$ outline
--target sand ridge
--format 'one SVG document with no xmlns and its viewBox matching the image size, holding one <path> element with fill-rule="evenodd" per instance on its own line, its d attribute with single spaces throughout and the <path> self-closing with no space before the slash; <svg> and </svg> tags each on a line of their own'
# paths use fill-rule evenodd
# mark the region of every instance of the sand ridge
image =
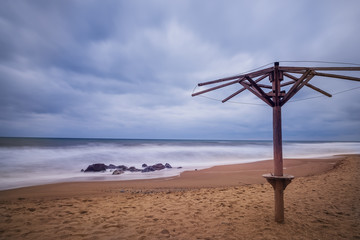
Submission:
<svg viewBox="0 0 360 240">
<path fill-rule="evenodd" d="M 140 189 L 132 187 L 97 190 L 100 194 L 86 194 L 30 197 L 26 197 L 26 189 L 19 190 L 10 199 L 0 195 L 0 239 L 360 239 L 360 178 L 358 174 L 360 167 L 360 155 L 344 156 L 342 161 L 322 173 L 308 177 L 297 177 L 288 187 L 285 192 L 285 224 L 274 223 L 273 190 L 269 183 L 258 183 L 249 185 L 204 187 L 196 188 L 146 188 Z"/>
</svg>

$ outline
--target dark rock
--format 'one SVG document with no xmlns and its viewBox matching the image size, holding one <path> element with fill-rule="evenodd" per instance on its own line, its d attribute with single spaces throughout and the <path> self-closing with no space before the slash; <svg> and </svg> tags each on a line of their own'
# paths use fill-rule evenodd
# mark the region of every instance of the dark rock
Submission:
<svg viewBox="0 0 360 240">
<path fill-rule="evenodd" d="M 182 169 L 181 165 L 180 167 L 177 167 L 177 169 Z"/>
<path fill-rule="evenodd" d="M 152 166 L 155 170 L 161 170 L 165 168 L 165 166 L 161 163 L 159 163 Z"/>
<path fill-rule="evenodd" d="M 116 170 L 113 171 L 112 175 L 119 175 L 124 173 L 124 171 L 116 169 Z"/>
<path fill-rule="evenodd" d="M 107 169 L 116 169 L 116 166 L 112 164 L 111 164 L 107 166 Z"/>
<path fill-rule="evenodd" d="M 123 171 L 127 171 L 128 169 L 128 167 L 124 165 L 120 165 L 116 167 L 118 169 Z"/>
<path fill-rule="evenodd" d="M 142 164 L 143 169 L 138 169 L 134 166 L 128 167 L 124 165 L 115 166 L 114 164 L 106 165 L 102 163 L 97 163 L 95 164 L 90 165 L 85 169 L 87 170 L 80 170 L 83 172 L 95 172 L 106 171 L 106 169 L 110 169 L 112 170 L 116 169 L 113 173 L 113 175 L 121 174 L 125 171 L 136 172 L 149 172 L 161 170 L 167 168 L 172 168 L 172 166 L 168 163 L 164 164 L 160 163 L 150 166 L 146 164 Z M 181 168 L 180 166 L 178 169 Z"/>
<path fill-rule="evenodd" d="M 151 166 L 147 166 L 144 170 L 143 168 L 142 172 L 149 172 L 161 170 L 167 168 L 172 168 L 170 164 L 166 163 L 164 166 L 162 163 L 159 163 Z"/>
<path fill-rule="evenodd" d="M 106 167 L 107 167 L 105 164 L 101 163 L 97 163 L 95 164 L 89 165 L 85 171 L 86 172 L 95 172 L 106 171 Z"/>
<path fill-rule="evenodd" d="M 84 169 L 81 169 L 81 172 L 84 172 Z"/>
<path fill-rule="evenodd" d="M 141 171 L 143 172 L 151 172 L 156 170 L 151 166 L 149 166 L 147 167 L 146 168 Z"/>
<path fill-rule="evenodd" d="M 138 169 L 133 166 L 131 168 L 130 166 L 127 170 L 131 172 L 138 172 L 143 170 Z"/>
</svg>

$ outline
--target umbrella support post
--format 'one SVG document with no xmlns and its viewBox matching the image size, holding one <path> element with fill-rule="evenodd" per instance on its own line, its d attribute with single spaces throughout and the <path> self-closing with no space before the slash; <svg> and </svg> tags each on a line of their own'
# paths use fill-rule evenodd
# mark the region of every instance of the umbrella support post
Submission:
<svg viewBox="0 0 360 240">
<path fill-rule="evenodd" d="M 275 221 L 279 223 L 283 223 L 284 221 L 284 191 L 288 184 L 290 184 L 294 176 L 288 175 L 279 176 L 275 176 L 271 174 L 264 174 L 263 177 L 273 186 L 275 199 Z"/>
</svg>

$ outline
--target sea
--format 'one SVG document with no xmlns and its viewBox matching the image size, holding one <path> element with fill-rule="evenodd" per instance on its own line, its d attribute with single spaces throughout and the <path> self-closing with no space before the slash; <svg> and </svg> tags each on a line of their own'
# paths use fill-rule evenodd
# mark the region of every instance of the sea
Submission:
<svg viewBox="0 0 360 240">
<path fill-rule="evenodd" d="M 110 181 L 144 179 L 178 176 L 183 171 L 208 168 L 213 166 L 246 163 L 273 159 L 272 141 L 224 140 L 175 140 L 141 139 L 85 139 L 63 138 L 0 138 L 0 190 L 11 189 L 29 186 L 62 182 L 101 181 Z M 308 158 L 313 157 L 320 158 L 343 154 L 360 154 L 360 142 L 295 141 L 283 141 L 283 152 L 284 158 Z M 152 165 L 159 163 L 169 163 L 173 168 L 148 173 L 136 172 L 126 172 L 120 175 L 112 175 L 111 170 L 93 173 L 80 171 L 95 163 L 99 163 L 130 166 L 142 169 L 142 164 Z"/>
</svg>

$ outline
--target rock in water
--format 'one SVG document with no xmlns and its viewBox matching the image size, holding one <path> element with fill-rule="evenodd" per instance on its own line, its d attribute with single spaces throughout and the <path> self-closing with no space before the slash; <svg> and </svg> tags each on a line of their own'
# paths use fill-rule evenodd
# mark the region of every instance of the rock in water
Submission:
<svg viewBox="0 0 360 240">
<path fill-rule="evenodd" d="M 131 172 L 138 172 L 142 170 L 138 169 L 133 166 L 131 168 L 130 166 L 127 170 Z"/>
<path fill-rule="evenodd" d="M 118 169 L 124 171 L 128 170 L 128 167 L 124 165 L 120 165 L 116 167 Z"/>
<path fill-rule="evenodd" d="M 141 171 L 143 172 L 151 172 L 156 170 L 152 167 L 152 166 L 148 166 Z"/>
<path fill-rule="evenodd" d="M 165 168 L 165 166 L 161 163 L 159 163 L 152 166 L 155 170 L 161 170 Z"/>
<path fill-rule="evenodd" d="M 171 168 L 170 164 L 167 163 L 167 165 L 163 165 L 162 163 L 159 163 L 151 166 L 147 166 L 144 170 L 143 168 L 142 172 L 150 172 L 160 170 L 167 168 Z"/>
<path fill-rule="evenodd" d="M 97 163 L 95 164 L 89 165 L 85 171 L 86 172 L 95 172 L 106 171 L 107 166 L 105 164 L 101 163 Z"/>
<path fill-rule="evenodd" d="M 116 166 L 112 164 L 111 164 L 107 166 L 107 169 L 116 169 Z"/>
<path fill-rule="evenodd" d="M 113 175 L 116 175 L 124 173 L 124 171 L 137 172 L 149 172 L 161 170 L 167 168 L 172 168 L 172 166 L 168 163 L 164 164 L 160 163 L 154 164 L 156 165 L 148 166 L 146 163 L 141 166 L 145 169 L 138 169 L 134 166 L 128 167 L 124 165 L 115 166 L 113 163 L 108 166 L 102 163 L 97 163 L 95 164 L 89 165 L 84 171 L 82 168 L 82 172 L 96 172 L 105 171 L 108 169 L 117 169 L 113 171 Z"/>
<path fill-rule="evenodd" d="M 124 171 L 120 170 L 116 169 L 118 170 L 114 170 L 112 174 L 113 175 L 119 175 L 124 173 Z"/>
</svg>

